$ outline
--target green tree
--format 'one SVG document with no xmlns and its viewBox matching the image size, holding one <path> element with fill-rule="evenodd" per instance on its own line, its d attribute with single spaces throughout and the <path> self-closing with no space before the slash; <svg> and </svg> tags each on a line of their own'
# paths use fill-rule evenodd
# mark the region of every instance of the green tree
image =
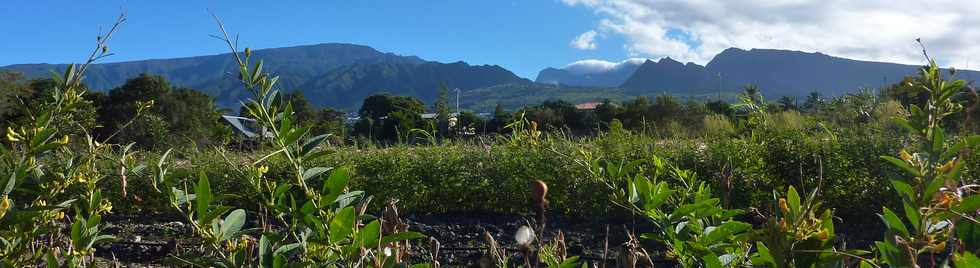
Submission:
<svg viewBox="0 0 980 268">
<path fill-rule="evenodd" d="M 472 112 L 464 112 L 459 115 L 459 122 L 458 126 L 462 129 L 470 129 L 477 133 L 486 132 L 486 127 L 488 123 L 487 119 L 484 118 Z"/>
<path fill-rule="evenodd" d="M 319 120 L 317 118 L 318 113 L 317 109 L 310 103 L 301 90 L 296 90 L 289 93 L 284 96 L 292 107 L 294 117 L 297 123 L 304 126 L 312 124 Z"/>
<path fill-rule="evenodd" d="M 407 135 L 411 129 L 418 128 L 421 124 L 421 115 L 424 111 L 424 105 L 420 100 L 414 97 L 397 96 L 384 93 L 370 96 L 365 99 L 360 110 L 361 120 L 372 119 L 372 124 L 362 123 L 356 129 L 359 135 L 388 140 L 397 140 L 401 137 Z M 364 126 L 371 126 L 366 130 Z"/>
<path fill-rule="evenodd" d="M 782 96 L 777 102 L 783 111 L 796 110 L 797 110 L 796 100 L 794 97 L 790 96 Z"/>
<path fill-rule="evenodd" d="M 647 118 L 647 114 L 652 104 L 647 96 L 640 96 L 631 101 L 625 102 L 623 107 L 624 109 L 622 119 L 623 123 L 628 129 L 645 131 L 646 125 L 648 120 Z"/>
<path fill-rule="evenodd" d="M 385 93 L 371 95 L 365 99 L 359 112 L 360 116 L 378 119 L 379 118 L 384 117 L 395 111 L 406 111 L 412 113 L 420 114 L 424 112 L 425 109 L 423 103 L 415 97 L 395 96 Z"/>
<path fill-rule="evenodd" d="M 24 96 L 28 95 L 29 91 L 24 77 L 21 73 L 12 71 L 0 70 L 0 129 L 4 130 L 23 115 L 22 108 L 20 102 Z"/>
<path fill-rule="evenodd" d="M 190 141 L 199 145 L 220 144 L 228 140 L 232 133 L 230 127 L 220 121 L 221 112 L 215 105 L 212 97 L 202 92 L 191 89 L 177 89 L 171 91 L 170 95 L 162 99 L 156 114 L 166 121 L 172 137 L 184 139 L 181 141 Z"/>
<path fill-rule="evenodd" d="M 924 105 L 929 97 L 929 92 L 923 89 L 920 85 L 925 84 L 921 76 L 905 76 L 901 81 L 883 88 L 880 93 L 884 98 L 896 100 L 902 103 L 903 106 L 907 107 L 911 105 Z"/>
<path fill-rule="evenodd" d="M 508 124 L 513 121 L 513 114 L 506 112 L 502 104 L 498 103 L 495 108 L 493 115 L 493 117 L 489 123 L 489 127 L 490 131 L 499 132 L 497 133 L 504 131 L 504 127 Z"/>
<path fill-rule="evenodd" d="M 346 127 L 346 114 L 329 107 L 320 110 L 313 125 L 312 131 L 313 133 L 330 134 L 337 137 L 344 138 Z"/>
<path fill-rule="evenodd" d="M 437 124 L 438 128 L 438 131 L 441 136 L 445 136 L 450 133 L 449 128 L 449 122 L 450 114 L 448 102 L 448 89 L 445 83 L 441 83 L 438 92 L 438 96 L 433 106 L 433 111 L 436 113 L 438 122 Z"/>
<path fill-rule="evenodd" d="M 656 97 L 654 103 L 649 108 L 647 114 L 651 115 L 647 118 L 652 120 L 659 126 L 664 126 L 671 121 L 675 121 L 682 112 L 683 109 L 673 96 L 665 94 L 661 94 Z"/>
<path fill-rule="evenodd" d="M 601 124 L 601 128 L 608 129 L 610 123 L 614 120 L 620 117 L 623 112 L 622 107 L 621 107 L 607 98 L 603 102 L 596 106 L 595 113 L 596 118 Z"/>
<path fill-rule="evenodd" d="M 761 91 L 758 86 L 757 86 L 753 84 L 748 84 L 743 87 L 743 92 L 747 97 L 756 102 L 761 102 L 761 98 L 762 96 Z"/>
<path fill-rule="evenodd" d="M 103 127 L 98 131 L 100 139 L 112 138 L 114 142 L 123 143 L 136 142 L 139 147 L 158 148 L 164 144 L 184 144 L 188 142 L 199 145 L 219 143 L 231 135 L 230 128 L 219 121 L 221 113 L 214 104 L 213 97 L 192 89 L 174 89 L 164 77 L 150 74 L 142 74 L 127 81 L 123 86 L 113 89 L 103 98 L 99 97 L 98 121 Z M 131 122 L 132 115 L 136 114 L 139 104 L 152 102 L 154 104 L 146 111 L 150 116 Z M 129 128 L 125 133 L 119 131 L 128 124 L 132 124 L 134 128 L 163 128 L 142 130 Z M 168 135 L 156 135 L 164 132 Z"/>
<path fill-rule="evenodd" d="M 822 98 L 822 94 L 818 91 L 811 91 L 808 95 L 806 100 L 802 106 L 804 110 L 812 113 L 821 111 L 826 101 Z"/>
</svg>

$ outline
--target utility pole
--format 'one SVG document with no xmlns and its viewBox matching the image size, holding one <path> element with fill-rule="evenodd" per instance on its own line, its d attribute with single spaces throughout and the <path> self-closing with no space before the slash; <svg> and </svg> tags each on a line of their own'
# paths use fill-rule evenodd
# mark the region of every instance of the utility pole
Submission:
<svg viewBox="0 0 980 268">
<path fill-rule="evenodd" d="M 456 109 L 457 117 L 461 115 L 460 110 L 460 92 L 461 92 L 459 88 L 455 88 L 454 91 L 455 89 L 457 97 L 456 100 Z"/>
<path fill-rule="evenodd" d="M 722 85 L 722 73 L 720 72 L 717 73 L 718 81 L 718 101 L 721 101 L 722 97 L 721 98 L 722 93 L 722 89 L 721 91 Z"/>
</svg>

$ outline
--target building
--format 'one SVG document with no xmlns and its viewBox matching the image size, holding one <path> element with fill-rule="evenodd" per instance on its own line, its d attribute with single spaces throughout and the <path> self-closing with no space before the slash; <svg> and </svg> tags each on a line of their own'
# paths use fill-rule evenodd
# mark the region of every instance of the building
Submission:
<svg viewBox="0 0 980 268">
<path fill-rule="evenodd" d="M 578 110 L 595 110 L 597 106 L 601 104 L 600 102 L 585 102 L 587 103 L 582 103 L 575 105 L 575 108 Z"/>
</svg>

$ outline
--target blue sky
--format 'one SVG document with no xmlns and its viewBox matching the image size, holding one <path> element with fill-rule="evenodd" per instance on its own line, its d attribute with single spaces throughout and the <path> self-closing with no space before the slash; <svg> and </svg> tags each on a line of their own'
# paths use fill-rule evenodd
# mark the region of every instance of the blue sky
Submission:
<svg viewBox="0 0 980 268">
<path fill-rule="evenodd" d="M 618 61 L 629 57 L 625 36 L 600 33 L 596 40 L 602 42 L 593 50 L 574 49 L 569 43 L 584 32 L 597 27 L 601 16 L 590 7 L 570 5 L 559 0 L 435 0 L 277 1 L 129 1 L 121 0 L 75 1 L 5 0 L 0 7 L 0 25 L 4 25 L 5 39 L 0 45 L 0 65 L 24 63 L 63 63 L 80 61 L 91 48 L 100 27 L 108 27 L 120 12 L 126 11 L 128 20 L 110 43 L 110 47 L 116 54 L 104 62 L 205 55 L 225 52 L 222 42 L 207 36 L 218 32 L 207 10 L 211 10 L 221 17 L 230 31 L 240 33 L 242 46 L 265 48 L 333 42 L 351 43 L 367 45 L 382 51 L 444 62 L 465 61 L 471 64 L 498 64 L 526 78 L 534 79 L 538 71 L 545 67 L 560 67 L 577 60 L 591 58 Z"/>
</svg>

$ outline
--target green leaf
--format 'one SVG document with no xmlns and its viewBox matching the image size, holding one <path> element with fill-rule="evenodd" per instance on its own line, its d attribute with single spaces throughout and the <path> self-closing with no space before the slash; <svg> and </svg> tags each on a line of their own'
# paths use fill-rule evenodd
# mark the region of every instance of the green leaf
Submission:
<svg viewBox="0 0 980 268">
<path fill-rule="evenodd" d="M 892 179 L 890 181 L 893 187 L 900 195 L 905 200 L 910 201 L 914 201 L 915 193 L 912 187 L 907 183 L 901 180 Z"/>
<path fill-rule="evenodd" d="M 962 252 L 964 253 L 959 253 L 954 256 L 954 263 L 956 267 L 980 267 L 980 258 L 969 252 Z"/>
<path fill-rule="evenodd" d="M 920 221 L 921 217 L 919 211 L 917 207 L 913 206 L 907 201 L 902 201 L 905 214 L 907 218 L 912 225 L 915 230 L 921 230 Z"/>
<path fill-rule="evenodd" d="M 935 155 L 939 155 L 943 149 L 943 144 L 945 140 L 945 133 L 943 129 L 944 128 L 938 127 L 933 130 L 933 134 L 932 139 L 933 141 L 931 154 Z"/>
<path fill-rule="evenodd" d="M 661 181 L 654 186 L 650 195 L 650 199 L 646 202 L 645 207 L 648 209 L 655 209 L 664 203 L 671 196 L 672 192 L 666 182 Z"/>
<path fill-rule="evenodd" d="M 980 248 L 980 225 L 966 219 L 961 219 L 956 225 L 955 231 L 956 233 L 956 237 L 960 239 L 964 244 L 966 248 L 973 249 Z"/>
<path fill-rule="evenodd" d="M 801 212 L 801 200 L 799 195 L 794 186 L 789 186 L 787 193 L 787 200 L 789 208 L 793 218 L 800 216 Z"/>
<path fill-rule="evenodd" d="M 327 180 L 325 180 L 321 194 L 322 202 L 327 202 L 331 203 L 336 201 L 338 197 L 342 194 L 348 183 L 349 180 L 348 167 L 340 167 L 333 169 Z"/>
<path fill-rule="evenodd" d="M 197 221 L 202 224 L 209 224 L 215 219 L 223 215 L 227 212 L 233 208 L 229 206 L 218 206 L 213 209 L 209 210 L 206 215 L 200 216 Z"/>
<path fill-rule="evenodd" d="M 103 242 L 101 241 L 115 240 L 116 238 L 115 236 L 109 235 L 98 235 L 90 240 L 86 247 L 87 248 L 91 248 L 96 244 Z"/>
<path fill-rule="evenodd" d="M 70 237 L 72 241 L 72 245 L 80 242 L 82 238 L 82 230 L 83 226 L 82 226 L 85 221 L 80 215 L 77 215 L 74 223 L 72 224 L 70 233 Z"/>
<path fill-rule="evenodd" d="M 921 177 L 919 171 L 915 169 L 910 165 L 906 162 L 900 159 L 894 157 L 888 156 L 880 156 L 880 158 L 889 162 L 895 166 L 901 169 L 910 175 L 917 177 Z"/>
<path fill-rule="evenodd" d="M 289 145 L 294 144 L 303 136 L 309 131 L 309 127 L 301 127 L 293 129 L 292 129 L 283 136 L 282 139 L 283 144 Z"/>
<path fill-rule="evenodd" d="M 16 182 L 16 178 L 17 172 L 12 172 L 10 177 L 8 179 L 4 188 L 3 193 L 5 195 L 9 195 L 12 190 L 14 189 Z"/>
<path fill-rule="evenodd" d="M 259 247 L 258 251 L 259 257 L 259 262 L 262 267 L 271 267 L 273 258 L 272 257 L 272 249 L 271 251 L 272 243 L 268 235 L 263 233 L 260 238 L 259 243 Z"/>
<path fill-rule="evenodd" d="M 703 257 L 704 264 L 706 268 L 720 268 L 724 267 L 717 255 L 713 254 L 715 253 L 709 253 L 704 256 Z"/>
<path fill-rule="evenodd" d="M 932 179 L 927 185 L 925 190 L 922 195 L 924 200 L 931 200 L 936 193 L 938 192 L 941 187 L 945 185 L 945 177 L 940 176 Z"/>
<path fill-rule="evenodd" d="M 893 122 L 906 129 L 913 133 L 919 133 L 920 130 L 915 127 L 912 126 L 907 119 L 899 117 L 895 117 L 894 119 L 893 117 Z"/>
<path fill-rule="evenodd" d="M 227 215 L 221 225 L 221 241 L 227 240 L 238 234 L 245 222 L 246 217 L 246 213 L 244 209 L 236 209 Z"/>
<path fill-rule="evenodd" d="M 708 246 L 724 241 L 724 239 L 730 236 L 744 232 L 751 229 L 753 225 L 738 221 L 728 221 L 707 232 L 697 241 L 703 245 Z"/>
<path fill-rule="evenodd" d="M 309 169 L 308 169 L 303 172 L 303 179 L 305 180 L 309 180 L 316 177 L 325 172 L 330 170 L 332 168 L 322 167 L 314 167 Z"/>
<path fill-rule="evenodd" d="M 49 250 L 48 250 L 45 255 L 45 261 L 46 263 L 48 268 L 59 268 L 60 264 L 55 256 L 54 257 L 53 251 Z"/>
<path fill-rule="evenodd" d="M 573 256 L 565 259 L 558 267 L 559 268 L 575 268 L 579 267 L 579 257 L 577 256 Z"/>
<path fill-rule="evenodd" d="M 893 267 L 911 267 L 911 266 L 898 248 L 890 242 L 886 241 L 878 241 L 874 243 L 880 254 L 880 257 L 884 263 L 889 265 Z"/>
<path fill-rule="evenodd" d="M 209 182 L 206 175 L 203 171 L 199 173 L 199 180 L 196 186 L 195 192 L 196 198 L 196 208 L 198 217 L 205 217 L 209 208 L 211 201 L 211 190 Z"/>
<path fill-rule="evenodd" d="M 356 217 L 354 207 L 346 207 L 334 216 L 329 225 L 329 237 L 331 243 L 337 243 L 348 237 L 352 232 L 353 225 Z"/>
<path fill-rule="evenodd" d="M 281 256 L 301 247 L 303 245 L 300 243 L 290 243 L 292 244 L 287 244 L 280 247 L 276 249 L 273 253 L 273 255 L 277 256 Z"/>
<path fill-rule="evenodd" d="M 303 145 L 302 148 L 302 153 L 305 157 L 307 155 L 328 138 L 332 134 L 323 134 L 311 138 L 306 140 Z"/>
<path fill-rule="evenodd" d="M 252 73 L 250 82 L 251 81 L 253 83 L 258 82 L 260 75 L 261 77 L 263 65 L 263 60 L 259 60 L 255 65 L 255 66 Z"/>
<path fill-rule="evenodd" d="M 772 255 L 771 255 L 770 251 L 766 245 L 760 241 L 757 241 L 756 244 L 757 253 L 752 259 L 752 263 L 755 265 L 767 265 L 771 267 L 777 267 L 776 262 Z"/>
<path fill-rule="evenodd" d="M 970 195 L 962 200 L 954 209 L 955 212 L 964 213 L 973 212 L 980 209 L 980 195 Z"/>
<path fill-rule="evenodd" d="M 883 213 L 881 216 L 890 230 L 905 237 L 909 237 L 910 235 L 908 230 L 904 224 L 901 220 L 896 214 L 886 207 L 883 207 Z"/>
<path fill-rule="evenodd" d="M 379 242 L 381 239 L 381 226 L 379 220 L 374 220 L 369 223 L 357 232 L 354 245 L 357 246 L 361 246 L 367 248 L 375 248 L 379 246 Z"/>
</svg>

